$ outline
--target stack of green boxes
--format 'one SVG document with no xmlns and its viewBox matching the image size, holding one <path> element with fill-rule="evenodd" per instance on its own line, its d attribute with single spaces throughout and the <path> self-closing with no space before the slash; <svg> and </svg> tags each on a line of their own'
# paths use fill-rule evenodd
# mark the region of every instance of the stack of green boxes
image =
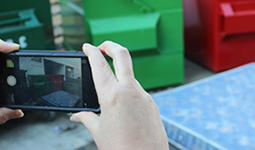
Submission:
<svg viewBox="0 0 255 150">
<path fill-rule="evenodd" d="M 166 86 L 174 84 L 182 83 L 184 78 L 183 67 L 183 15 L 182 0 L 106 0 L 83 0 L 85 26 L 86 42 L 89 42 L 95 45 L 99 45 L 106 40 L 110 40 L 121 44 L 129 49 L 133 59 L 135 75 L 141 84 L 145 89 L 149 89 Z"/>
</svg>

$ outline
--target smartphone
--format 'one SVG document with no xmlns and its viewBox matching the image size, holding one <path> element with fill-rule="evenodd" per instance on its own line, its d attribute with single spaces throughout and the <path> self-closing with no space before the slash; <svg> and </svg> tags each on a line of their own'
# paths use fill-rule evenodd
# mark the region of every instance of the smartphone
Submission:
<svg viewBox="0 0 255 150">
<path fill-rule="evenodd" d="M 48 51 L 26 50 L 20 51 L 8 54 L 4 54 L 0 53 L 0 107 L 6 107 L 15 109 L 61 111 L 69 112 L 86 111 L 90 111 L 97 112 L 101 111 L 93 81 L 90 67 L 88 59 L 82 51 Z"/>
</svg>

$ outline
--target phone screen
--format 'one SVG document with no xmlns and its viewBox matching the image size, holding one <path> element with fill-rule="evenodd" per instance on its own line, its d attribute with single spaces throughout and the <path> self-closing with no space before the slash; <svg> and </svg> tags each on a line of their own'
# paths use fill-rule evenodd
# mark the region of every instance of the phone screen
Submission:
<svg viewBox="0 0 255 150">
<path fill-rule="evenodd" d="M 21 57 L 13 57 L 15 56 L 5 59 L 5 65 L 3 80 L 1 80 L 1 93 L 5 96 L 4 100 L 0 100 L 0 105 L 31 106 L 67 108 L 79 108 L 96 107 L 99 105 L 90 104 L 91 100 L 91 94 L 94 95 L 97 93 L 91 89 L 88 91 L 89 81 L 87 76 L 91 76 L 92 75 L 83 70 L 89 67 L 88 66 L 87 59 L 83 58 L 55 57 L 39 57 L 33 56 L 29 57 L 25 56 Z"/>
</svg>

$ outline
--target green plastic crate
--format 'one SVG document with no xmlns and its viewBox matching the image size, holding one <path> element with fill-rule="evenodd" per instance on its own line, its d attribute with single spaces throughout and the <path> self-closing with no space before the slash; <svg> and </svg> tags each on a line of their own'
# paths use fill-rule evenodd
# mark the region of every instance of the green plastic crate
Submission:
<svg viewBox="0 0 255 150">
<path fill-rule="evenodd" d="M 167 86 L 174 84 L 182 83 L 184 79 L 183 48 L 183 15 L 182 0 L 106 0 L 83 0 L 84 15 L 85 25 L 86 41 L 95 45 L 99 45 L 106 40 L 110 40 L 121 44 L 129 49 L 133 59 L 135 75 L 141 84 L 145 89 L 149 89 Z"/>
</svg>

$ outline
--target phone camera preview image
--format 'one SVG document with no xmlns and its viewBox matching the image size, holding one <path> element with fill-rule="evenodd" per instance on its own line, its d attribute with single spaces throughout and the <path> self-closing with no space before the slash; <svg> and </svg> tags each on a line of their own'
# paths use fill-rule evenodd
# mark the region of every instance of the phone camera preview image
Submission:
<svg viewBox="0 0 255 150">
<path fill-rule="evenodd" d="M 41 107 L 66 108 L 85 108 L 89 106 L 85 100 L 84 102 L 84 91 L 82 71 L 83 66 L 82 65 L 83 60 L 81 58 L 77 58 L 45 57 L 14 57 L 11 59 L 7 58 L 5 63 L 5 67 L 1 66 L 2 71 L 4 67 L 4 75 L 1 80 L 1 95 L 4 95 L 4 100 L 1 100 L 1 105 L 14 106 L 30 106 L 32 107 L 37 106 Z"/>
</svg>

